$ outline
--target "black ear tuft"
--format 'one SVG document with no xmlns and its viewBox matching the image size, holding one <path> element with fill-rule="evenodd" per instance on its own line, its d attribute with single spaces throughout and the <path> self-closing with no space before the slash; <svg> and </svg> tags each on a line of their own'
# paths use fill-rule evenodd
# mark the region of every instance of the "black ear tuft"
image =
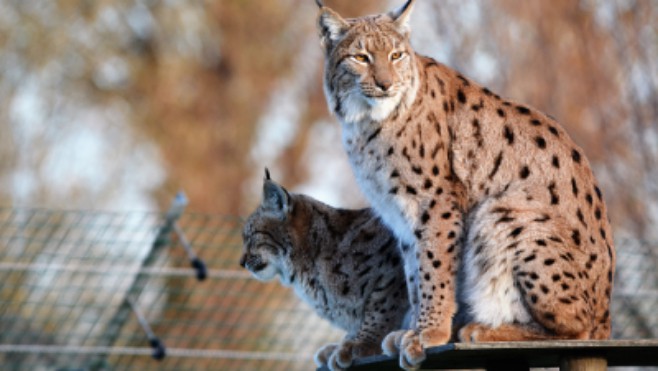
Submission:
<svg viewBox="0 0 658 371">
<path fill-rule="evenodd" d="M 269 169 L 266 166 L 265 168 L 265 179 L 267 180 L 271 180 Z"/>
<path fill-rule="evenodd" d="M 397 9 L 390 12 L 389 11 L 389 15 L 393 20 L 398 30 L 401 34 L 408 35 L 409 31 L 409 19 L 413 9 L 416 0 L 407 0 L 406 3 Z"/>
<path fill-rule="evenodd" d="M 320 9 L 320 14 L 318 18 L 318 27 L 322 41 L 326 45 L 335 43 L 339 41 L 349 29 L 349 23 L 345 20 L 337 13 L 328 7 L 322 6 Z"/>
<path fill-rule="evenodd" d="M 281 219 L 285 219 L 292 207 L 290 195 L 285 188 L 270 180 L 265 180 L 263 186 L 263 198 L 261 204 L 264 210 L 272 213 Z"/>
<path fill-rule="evenodd" d="M 315 1 L 319 8 L 323 8 L 325 6 L 322 0 L 315 0 Z"/>
</svg>

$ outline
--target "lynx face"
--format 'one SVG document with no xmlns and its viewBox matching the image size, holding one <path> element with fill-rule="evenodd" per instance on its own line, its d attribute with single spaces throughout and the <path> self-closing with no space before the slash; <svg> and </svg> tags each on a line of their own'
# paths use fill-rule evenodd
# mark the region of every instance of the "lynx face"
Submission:
<svg viewBox="0 0 658 371">
<path fill-rule="evenodd" d="M 335 112 L 348 122 L 358 122 L 364 119 L 380 121 L 389 116 L 399 105 L 415 81 L 415 59 L 406 34 L 406 25 L 400 19 L 388 14 L 345 21 L 337 19 L 327 20 L 331 13 L 327 13 L 322 20 L 324 27 L 334 28 L 324 34 L 323 42 L 327 58 L 327 69 L 333 71 L 325 81 L 326 95 L 330 106 L 335 108 Z"/>
<path fill-rule="evenodd" d="M 257 217 L 253 215 L 246 222 L 243 233 L 243 246 L 244 252 L 240 260 L 240 265 L 250 271 L 255 278 L 262 281 L 267 281 L 275 278 L 277 274 L 281 274 L 284 267 L 284 262 L 289 259 L 288 254 L 290 249 L 284 238 L 280 237 L 287 234 L 282 221 L 274 217 L 269 218 Z"/>
<path fill-rule="evenodd" d="M 290 196 L 285 189 L 272 182 L 266 182 L 264 188 L 264 197 L 260 206 L 247 220 L 243 229 L 243 254 L 240 260 L 240 265 L 248 270 L 258 279 L 262 281 L 270 280 L 279 275 L 283 284 L 289 284 L 290 279 L 289 275 L 292 270 L 290 266 L 290 257 L 292 246 L 289 228 L 288 213 L 292 207 L 290 200 Z"/>
</svg>

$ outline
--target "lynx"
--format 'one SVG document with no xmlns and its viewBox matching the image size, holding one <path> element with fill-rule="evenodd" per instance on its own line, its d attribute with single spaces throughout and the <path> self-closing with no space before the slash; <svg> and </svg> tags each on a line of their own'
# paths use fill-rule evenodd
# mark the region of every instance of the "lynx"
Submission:
<svg viewBox="0 0 658 371">
<path fill-rule="evenodd" d="M 467 322 L 453 328 L 460 341 L 485 341 L 559 339 L 608 339 L 610 332 L 609 304 L 614 272 L 615 252 L 604 200 L 584 153 L 555 120 L 533 108 L 503 98 L 435 60 L 416 54 L 409 44 L 409 20 L 414 0 L 388 13 L 346 20 L 317 0 L 320 9 L 318 23 L 325 56 L 324 89 L 329 108 L 341 122 L 342 141 L 360 188 L 378 215 L 408 249 L 401 249 L 414 322 L 410 330 L 397 330 L 386 337 L 382 346 L 389 355 L 399 354 L 401 367 L 414 368 L 424 360 L 424 348 L 443 344 L 453 337 L 452 319 L 458 309 L 467 314 Z"/>
<path fill-rule="evenodd" d="M 341 344 L 329 344 L 319 349 L 314 358 L 319 367 L 326 365 L 333 370 L 343 369 L 350 366 L 354 358 L 372 355 L 381 353 L 381 342 L 389 332 L 401 328 L 409 307 L 402 263 L 397 245 L 398 241 L 370 209 L 349 210 L 333 208 L 307 196 L 289 193 L 286 189 L 272 181 L 267 171 L 263 187 L 263 199 L 258 208 L 248 217 L 243 230 L 244 253 L 240 260 L 241 266 L 249 270 L 258 280 L 270 280 L 278 276 L 284 285 L 293 287 L 296 294 L 306 302 L 322 317 L 326 318 L 334 325 L 345 330 L 347 334 Z"/>
</svg>

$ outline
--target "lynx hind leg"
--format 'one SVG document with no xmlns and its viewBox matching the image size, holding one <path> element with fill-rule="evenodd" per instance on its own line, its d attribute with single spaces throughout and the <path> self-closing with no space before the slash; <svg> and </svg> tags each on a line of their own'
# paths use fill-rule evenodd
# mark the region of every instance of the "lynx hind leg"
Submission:
<svg viewBox="0 0 658 371">
<path fill-rule="evenodd" d="M 594 298 L 589 278 L 596 279 L 600 273 L 592 270 L 591 254 L 585 253 L 590 247 L 584 245 L 590 241 L 576 235 L 571 225 L 563 216 L 545 209 L 543 205 L 529 202 L 520 206 L 518 197 L 508 196 L 486 202 L 474 214 L 471 224 L 465 261 L 467 301 L 471 308 L 476 325 L 468 326 L 463 329 L 463 339 L 468 340 L 503 338 L 510 340 L 529 340 L 542 338 L 542 331 L 550 338 L 589 339 L 594 314 L 590 300 Z M 514 326 L 514 324 L 527 324 L 532 327 Z M 540 326 L 540 331 L 532 330 L 534 325 Z"/>
<path fill-rule="evenodd" d="M 533 319 L 557 338 L 572 339 L 589 339 L 594 315 L 590 300 L 592 296 L 582 279 L 586 272 L 583 254 L 562 237 L 552 236 L 541 237 L 533 241 L 520 244 L 526 246 L 513 262 L 513 271 L 514 281 L 520 292 L 524 302 Z"/>
</svg>

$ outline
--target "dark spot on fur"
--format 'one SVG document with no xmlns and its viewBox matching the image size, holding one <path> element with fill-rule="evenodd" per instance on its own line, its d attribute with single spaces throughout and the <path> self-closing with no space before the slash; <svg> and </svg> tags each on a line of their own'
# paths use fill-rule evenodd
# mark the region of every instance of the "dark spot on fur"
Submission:
<svg viewBox="0 0 658 371">
<path fill-rule="evenodd" d="M 552 205 L 556 205 L 559 204 L 559 197 L 556 192 L 556 186 L 555 182 L 551 182 L 548 187 L 549 192 L 551 197 L 551 203 Z"/>
<path fill-rule="evenodd" d="M 580 231 L 578 230 L 572 230 L 572 234 L 571 237 L 574 243 L 578 246 L 580 246 L 581 242 L 581 238 Z"/>
<path fill-rule="evenodd" d="M 381 132 L 382 128 L 380 127 L 379 127 L 367 138 L 366 143 L 366 145 L 376 138 Z"/>
<path fill-rule="evenodd" d="M 501 117 L 504 118 L 506 116 L 505 112 L 502 108 L 498 108 L 497 110 L 497 114 Z"/>
<path fill-rule="evenodd" d="M 522 106 L 517 106 L 516 108 L 519 113 L 524 115 L 528 115 L 530 114 L 530 110 L 526 107 Z"/>
<path fill-rule="evenodd" d="M 457 95 L 457 99 L 458 97 L 459 102 L 463 104 L 466 103 L 466 97 L 464 93 L 461 89 L 459 89 Z"/>
<path fill-rule="evenodd" d="M 423 188 L 426 190 L 427 190 L 433 187 L 433 184 L 431 180 L 427 178 L 426 178 L 424 182 Z"/>
<path fill-rule="evenodd" d="M 422 214 L 421 218 L 421 222 L 422 224 L 426 224 L 430 219 L 430 216 L 428 212 L 426 211 Z"/>
<path fill-rule="evenodd" d="M 573 195 L 577 197 L 579 193 L 579 189 L 577 185 L 576 179 L 572 177 L 571 182 Z"/>
<path fill-rule="evenodd" d="M 553 265 L 555 263 L 555 259 L 549 258 L 550 259 L 545 259 L 544 261 L 544 265 L 549 266 Z"/>
<path fill-rule="evenodd" d="M 586 228 L 587 228 L 587 224 L 584 219 L 584 216 L 580 208 L 578 208 L 576 213 L 577 217 L 581 223 Z"/>
<path fill-rule="evenodd" d="M 528 166 L 523 166 L 520 171 L 520 175 L 521 179 L 526 179 L 529 177 L 530 173 L 530 171 Z"/>
<path fill-rule="evenodd" d="M 543 223 L 549 221 L 551 219 L 549 215 L 545 214 L 540 217 L 533 220 L 535 222 Z"/>
<path fill-rule="evenodd" d="M 512 145 L 514 141 L 514 134 L 512 130 L 509 126 L 506 125 L 504 128 L 504 136 L 507 141 L 509 145 Z"/>
<path fill-rule="evenodd" d="M 489 179 L 492 180 L 494 176 L 495 176 L 499 169 L 503 159 L 503 153 L 501 150 L 497 156 L 494 163 L 494 167 L 490 173 L 489 175 Z"/>
<path fill-rule="evenodd" d="M 513 237 L 514 238 L 519 236 L 522 232 L 524 228 L 523 226 L 519 226 L 510 232 L 509 237 Z"/>
<path fill-rule="evenodd" d="M 573 149 L 572 152 L 572 158 L 576 163 L 580 163 L 581 161 L 581 156 L 580 152 L 575 149 Z"/>
<path fill-rule="evenodd" d="M 559 159 L 555 154 L 552 158 L 552 166 L 558 169 L 560 168 L 560 164 Z"/>
<path fill-rule="evenodd" d="M 554 135 L 554 136 L 559 137 L 559 134 L 557 129 L 553 126 L 549 126 L 549 132 Z"/>
<path fill-rule="evenodd" d="M 544 138 L 540 136 L 537 136 L 535 139 L 536 145 L 541 149 L 545 149 L 546 147 L 546 142 Z"/>
</svg>

